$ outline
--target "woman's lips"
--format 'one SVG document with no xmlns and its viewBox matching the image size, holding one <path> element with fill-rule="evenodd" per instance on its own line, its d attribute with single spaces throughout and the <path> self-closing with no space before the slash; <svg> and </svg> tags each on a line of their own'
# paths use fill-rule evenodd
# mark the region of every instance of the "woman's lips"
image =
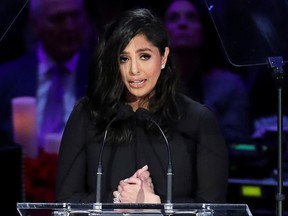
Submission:
<svg viewBox="0 0 288 216">
<path fill-rule="evenodd" d="M 144 86 L 147 80 L 148 79 L 136 79 L 138 80 L 133 80 L 129 81 L 129 85 L 134 88 L 140 88 Z"/>
</svg>

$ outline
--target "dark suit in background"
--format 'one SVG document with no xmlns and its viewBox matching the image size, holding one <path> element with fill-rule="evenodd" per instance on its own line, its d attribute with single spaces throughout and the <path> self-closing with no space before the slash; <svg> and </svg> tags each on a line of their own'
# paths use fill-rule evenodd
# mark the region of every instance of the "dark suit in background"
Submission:
<svg viewBox="0 0 288 216">
<path fill-rule="evenodd" d="M 26 55 L 15 60 L 0 66 L 0 141 L 1 145 L 13 143 L 13 134 L 12 115 L 12 111 L 11 100 L 16 97 L 27 96 L 36 97 L 37 87 L 37 71 L 38 63 L 37 58 L 35 53 L 31 53 Z M 88 73 L 89 61 L 90 57 L 89 53 L 84 52 L 80 54 L 79 61 L 77 67 L 75 81 L 75 94 L 76 100 L 82 96 L 86 93 L 87 73 Z"/>
</svg>

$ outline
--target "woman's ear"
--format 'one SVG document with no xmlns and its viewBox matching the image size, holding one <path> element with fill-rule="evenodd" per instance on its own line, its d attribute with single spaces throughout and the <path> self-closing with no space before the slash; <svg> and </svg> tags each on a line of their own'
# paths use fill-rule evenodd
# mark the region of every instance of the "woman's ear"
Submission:
<svg viewBox="0 0 288 216">
<path fill-rule="evenodd" d="M 161 67 L 162 69 L 165 68 L 165 67 L 168 57 L 170 51 L 169 47 L 165 47 L 164 55 L 162 57 Z"/>
</svg>

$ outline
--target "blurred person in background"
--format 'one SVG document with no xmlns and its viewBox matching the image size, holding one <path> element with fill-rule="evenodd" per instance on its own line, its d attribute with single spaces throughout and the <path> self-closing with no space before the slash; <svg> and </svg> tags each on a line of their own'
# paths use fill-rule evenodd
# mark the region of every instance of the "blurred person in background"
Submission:
<svg viewBox="0 0 288 216">
<path fill-rule="evenodd" d="M 166 28 L 167 28 L 170 38 L 171 53 L 176 61 L 178 68 L 181 86 L 185 94 L 202 103 L 208 106 L 217 116 L 224 134 L 227 144 L 238 142 L 246 142 L 249 138 L 250 134 L 249 107 L 249 101 L 246 87 L 241 77 L 237 74 L 228 69 L 227 64 L 220 46 L 221 45 L 207 8 L 202 0 L 173 0 L 168 6 L 165 15 Z"/>
<path fill-rule="evenodd" d="M 35 97 L 37 102 L 37 119 L 39 134 L 39 144 L 42 148 L 44 133 L 61 133 L 67 119 L 76 100 L 86 93 L 86 79 L 90 57 L 90 53 L 85 51 L 85 41 L 89 26 L 85 7 L 84 0 L 31 0 L 29 3 L 29 24 L 35 36 L 35 48 L 19 58 L 15 59 L 0 66 L 0 136 L 1 144 L 8 144 L 13 143 L 13 131 L 11 105 L 11 100 L 16 97 L 28 96 Z M 45 127 L 57 122 L 57 126 L 49 131 Z M 59 92 L 51 96 L 49 92 L 58 88 Z M 59 105 L 60 103 L 63 107 L 53 107 L 49 105 Z M 45 122 L 46 116 L 50 122 Z"/>
</svg>

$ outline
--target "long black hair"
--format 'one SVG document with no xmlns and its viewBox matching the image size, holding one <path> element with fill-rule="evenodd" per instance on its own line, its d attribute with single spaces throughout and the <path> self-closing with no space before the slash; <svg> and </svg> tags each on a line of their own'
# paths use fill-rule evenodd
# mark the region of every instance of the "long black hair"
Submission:
<svg viewBox="0 0 288 216">
<path fill-rule="evenodd" d="M 98 45 L 95 52 L 95 58 L 90 73 L 88 89 L 88 97 L 92 112 L 96 119 L 96 130 L 102 133 L 108 123 L 115 115 L 121 103 L 125 103 L 125 87 L 120 75 L 120 55 L 132 38 L 142 33 L 152 44 L 158 48 L 161 55 L 164 55 L 165 49 L 169 45 L 167 33 L 163 21 L 150 10 L 142 8 L 125 11 L 120 18 L 106 25 L 103 34 L 100 35 Z M 176 88 L 177 76 L 169 55 L 165 67 L 161 72 L 160 76 L 156 85 L 154 94 L 149 99 L 149 110 L 159 117 L 159 122 L 168 127 L 168 123 L 180 117 L 178 115 L 176 99 Z M 132 136 L 131 129 L 134 126 L 129 125 L 129 121 L 119 122 L 114 124 L 113 131 L 113 141 L 119 142 L 131 140 Z"/>
</svg>

